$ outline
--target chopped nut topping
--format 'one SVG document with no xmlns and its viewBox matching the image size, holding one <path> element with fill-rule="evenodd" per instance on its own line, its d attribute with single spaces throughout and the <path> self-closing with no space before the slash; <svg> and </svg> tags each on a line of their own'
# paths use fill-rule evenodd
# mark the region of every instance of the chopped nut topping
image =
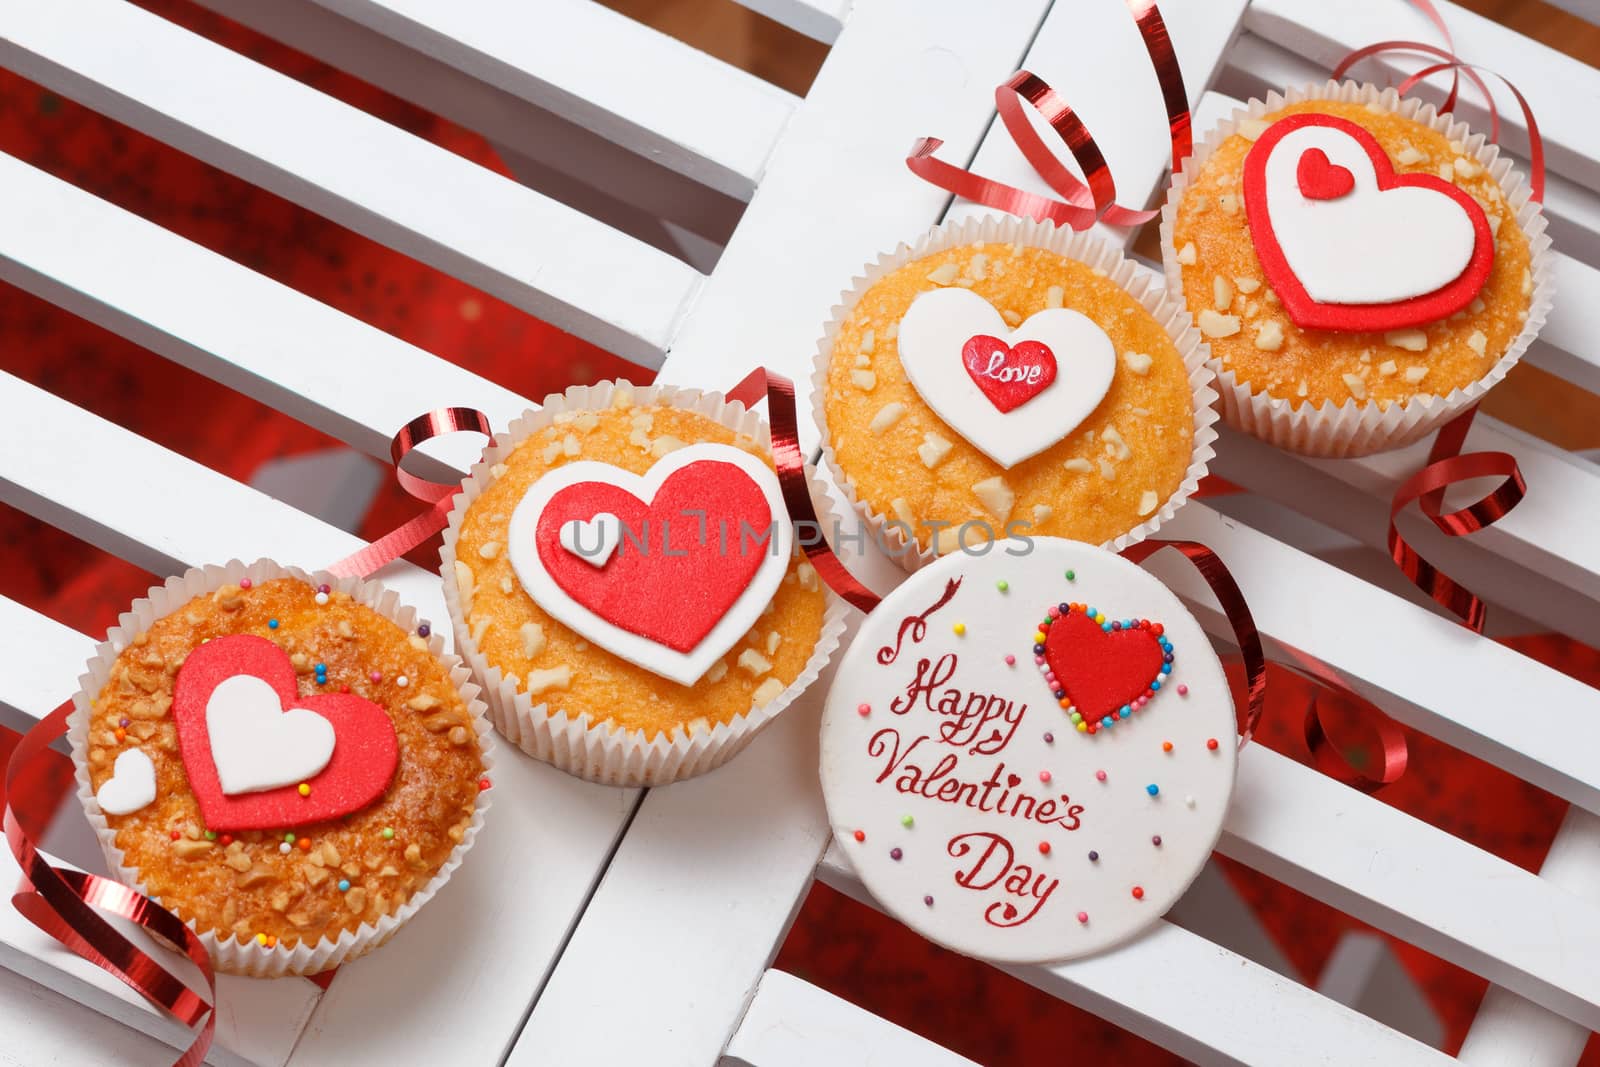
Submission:
<svg viewBox="0 0 1600 1067">
<path fill-rule="evenodd" d="M 599 424 L 599 416 L 593 412 L 586 411 L 580 414 L 574 421 L 574 426 L 581 432 L 587 433 L 596 428 Z"/>
<path fill-rule="evenodd" d="M 1064 306 L 1064 287 L 1057 285 L 1052 285 L 1047 289 L 1046 298 L 1046 308 L 1060 308 Z"/>
<path fill-rule="evenodd" d="M 1309 393 L 1308 382 L 1303 379 L 1299 383 L 1297 389 L 1297 396 L 1301 398 L 1307 397 Z"/>
<path fill-rule="evenodd" d="M 973 256 L 966 270 L 966 274 L 975 281 L 982 281 L 986 279 L 987 273 L 988 256 L 980 252 Z"/>
<path fill-rule="evenodd" d="M 947 555 L 958 550 L 961 546 L 957 527 L 947 526 L 939 529 L 935 534 L 933 540 L 933 550 L 938 555 Z"/>
<path fill-rule="evenodd" d="M 722 680 L 726 675 L 728 671 L 727 661 L 719 660 L 710 667 L 704 676 L 705 680 L 714 684 Z"/>
<path fill-rule="evenodd" d="M 1001 310 L 1001 315 L 1004 321 L 1009 325 L 1014 327 L 1020 325 L 1022 318 L 1021 314 L 1013 310 L 1008 308 Z"/>
<path fill-rule="evenodd" d="M 1448 182 L 1454 182 L 1455 174 L 1454 168 L 1451 163 L 1446 162 L 1439 165 L 1438 172 L 1441 179 Z"/>
<path fill-rule="evenodd" d="M 1063 467 L 1068 470 L 1077 473 L 1091 473 L 1095 468 L 1093 463 L 1088 459 L 1079 457 L 1075 457 L 1064 461 Z"/>
<path fill-rule="evenodd" d="M 879 409 L 869 424 L 869 430 L 876 435 L 881 435 L 896 423 L 904 413 L 905 405 L 900 402 L 890 402 Z"/>
<path fill-rule="evenodd" d="M 908 502 L 902 497 L 895 497 L 890 502 L 890 509 L 894 512 L 896 519 L 906 526 L 914 529 L 916 525 L 916 520 Z"/>
<path fill-rule="evenodd" d="M 539 655 L 545 649 L 547 642 L 546 637 L 541 624 L 528 622 L 519 627 L 524 657 L 531 659 Z"/>
<path fill-rule="evenodd" d="M 1284 341 L 1284 333 L 1281 325 L 1276 319 L 1269 319 L 1261 324 L 1258 328 L 1254 344 L 1257 349 L 1265 351 L 1279 351 Z"/>
<path fill-rule="evenodd" d="M 872 366 L 872 362 L 869 356 L 863 355 L 856 355 L 854 363 L 857 368 L 867 369 Z"/>
<path fill-rule="evenodd" d="M 772 668 L 771 662 L 753 649 L 747 648 L 742 650 L 737 658 L 737 667 L 753 677 L 759 677 L 770 672 Z"/>
<path fill-rule="evenodd" d="M 1428 340 L 1424 331 L 1419 329 L 1403 329 L 1385 333 L 1384 338 L 1386 344 L 1409 351 L 1418 352 L 1425 351 L 1428 346 Z"/>
<path fill-rule="evenodd" d="M 1114 425 L 1109 425 L 1103 433 L 1102 438 L 1107 454 L 1114 459 L 1120 461 L 1131 457 L 1133 453 Z"/>
<path fill-rule="evenodd" d="M 1412 384 L 1416 384 L 1421 382 L 1428 372 L 1428 367 L 1418 365 L 1407 368 L 1404 374 L 1406 381 Z"/>
<path fill-rule="evenodd" d="M 1108 480 L 1114 480 L 1115 476 L 1115 467 L 1109 460 L 1101 459 L 1097 461 L 1098 469 L 1103 479 Z"/>
<path fill-rule="evenodd" d="M 1234 215 L 1238 213 L 1240 208 L 1238 194 L 1226 193 L 1218 196 L 1218 203 L 1221 210 L 1228 215 Z"/>
<path fill-rule="evenodd" d="M 1195 193 L 1190 198 L 1190 203 L 1192 208 L 1197 214 L 1206 211 L 1209 207 L 1209 197 L 1203 194 Z"/>
<path fill-rule="evenodd" d="M 415 712 L 427 712 L 439 706 L 440 702 L 436 697 L 428 693 L 420 693 L 406 701 L 406 707 Z"/>
<path fill-rule="evenodd" d="M 1015 494 L 1000 475 L 974 483 L 971 487 L 974 493 L 985 508 L 999 519 L 1002 524 L 1008 519 L 1015 502 Z"/>
<path fill-rule="evenodd" d="M 1197 317 L 1197 323 L 1203 335 L 1212 338 L 1222 338 L 1232 336 L 1238 333 L 1241 327 L 1239 316 L 1225 315 L 1208 308 L 1200 311 Z"/>
<path fill-rule="evenodd" d="M 1142 516 L 1149 515 L 1157 509 L 1160 503 L 1160 497 L 1152 490 L 1144 490 L 1140 497 L 1137 508 L 1137 513 Z"/>
<path fill-rule="evenodd" d="M 1342 375 L 1343 380 L 1354 399 L 1363 400 L 1367 398 L 1366 385 L 1364 379 L 1357 375 L 1347 373 Z"/>
<path fill-rule="evenodd" d="M 950 285 L 955 281 L 959 272 L 958 266 L 953 262 L 946 262 L 927 275 L 927 280 L 938 285 Z"/>
<path fill-rule="evenodd" d="M 783 635 L 777 631 L 772 631 L 767 634 L 765 645 L 765 654 L 771 656 L 775 654 L 783 639 Z"/>
<path fill-rule="evenodd" d="M 1254 142 L 1265 132 L 1269 125 L 1264 119 L 1257 117 L 1248 117 L 1239 121 L 1236 128 L 1239 135 L 1250 141 Z"/>
<path fill-rule="evenodd" d="M 857 369 L 852 371 L 850 376 L 854 385 L 865 391 L 871 391 L 876 386 L 876 377 L 875 372 Z"/>
<path fill-rule="evenodd" d="M 1398 367 L 1394 360 L 1388 360 L 1379 365 L 1378 369 L 1381 376 L 1387 377 L 1392 376 L 1398 373 Z"/>
<path fill-rule="evenodd" d="M 1467 338 L 1466 345 L 1480 356 L 1484 355 L 1486 351 L 1487 339 L 1485 335 L 1482 331 L 1475 331 Z"/>
<path fill-rule="evenodd" d="M 1149 354 L 1130 351 L 1123 354 L 1124 365 L 1133 373 L 1142 376 L 1147 375 L 1153 363 L 1153 357 Z"/>
<path fill-rule="evenodd" d="M 948 456 L 953 447 L 953 443 L 932 432 L 925 432 L 923 443 L 917 447 L 918 456 L 927 468 L 933 469 Z"/>
<path fill-rule="evenodd" d="M 1483 173 L 1483 167 L 1478 163 L 1465 157 L 1458 157 L 1454 162 L 1453 167 L 1455 174 L 1464 179 L 1472 179 Z"/>
<path fill-rule="evenodd" d="M 1213 281 L 1213 292 L 1215 309 L 1220 312 L 1227 312 L 1233 304 L 1234 292 L 1233 286 L 1229 279 L 1221 275 L 1216 275 Z"/>
<path fill-rule="evenodd" d="M 1396 157 L 1397 162 L 1402 165 L 1409 166 L 1428 162 L 1429 157 L 1409 144 L 1405 144 Z"/>
<path fill-rule="evenodd" d="M 799 585 L 805 590 L 814 591 L 819 588 L 819 577 L 813 565 L 808 561 L 803 560 L 796 566 L 796 574 Z"/>
<path fill-rule="evenodd" d="M 755 707 L 765 707 L 780 695 L 786 687 L 782 681 L 775 677 L 769 677 L 760 684 L 752 694 L 751 699 Z"/>
<path fill-rule="evenodd" d="M 1257 291 L 1261 284 L 1259 280 L 1249 276 L 1238 276 L 1233 279 L 1235 286 L 1240 293 L 1247 295 L 1252 294 Z"/>
<path fill-rule="evenodd" d="M 870 329 L 863 332 L 859 350 L 862 355 L 870 355 L 874 352 L 875 346 L 875 332 Z"/>
<path fill-rule="evenodd" d="M 1189 242 L 1176 252 L 1176 257 L 1178 262 L 1183 265 L 1193 265 L 1196 261 L 1196 251 L 1193 243 Z"/>
<path fill-rule="evenodd" d="M 571 667 L 565 663 L 548 669 L 537 669 L 530 671 L 525 680 L 524 689 L 531 697 L 553 688 L 566 688 L 570 685 L 572 674 Z"/>
<path fill-rule="evenodd" d="M 508 575 L 501 577 L 499 584 L 499 588 L 504 595 L 510 596 L 514 591 L 514 586 L 513 579 Z"/>
<path fill-rule="evenodd" d="M 1468 311 L 1474 315 L 1480 314 L 1486 309 L 1486 305 L 1480 297 L 1475 297 L 1469 306 Z"/>
<path fill-rule="evenodd" d="M 485 541 L 478 549 L 478 554 L 482 559 L 491 560 L 497 557 L 502 547 L 501 543 L 497 541 Z"/>
<path fill-rule="evenodd" d="M 688 444 L 674 435 L 664 434 L 651 441 L 650 450 L 651 454 L 658 458 L 684 447 Z"/>
<path fill-rule="evenodd" d="M 1040 524 L 1048 520 L 1052 514 L 1052 510 L 1048 505 L 1040 504 L 1034 506 L 1032 510 L 1033 520 L 1036 524 Z"/>
<path fill-rule="evenodd" d="M 1525 268 L 1522 273 L 1521 286 L 1521 295 L 1527 297 L 1531 295 L 1533 287 L 1530 271 Z"/>
</svg>

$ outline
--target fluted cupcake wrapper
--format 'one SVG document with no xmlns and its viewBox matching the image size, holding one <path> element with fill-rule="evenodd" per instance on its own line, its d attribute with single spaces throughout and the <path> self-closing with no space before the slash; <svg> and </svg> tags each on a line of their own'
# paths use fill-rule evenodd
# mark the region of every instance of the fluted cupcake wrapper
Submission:
<svg viewBox="0 0 1600 1067">
<path fill-rule="evenodd" d="M 1190 462 L 1179 485 L 1144 522 L 1100 546 L 1118 552 L 1153 535 L 1196 491 L 1214 453 L 1217 395 L 1207 347 L 1181 300 L 1172 299 L 1153 282 L 1152 276 L 1109 244 L 1090 233 L 1073 231 L 1047 222 L 1001 215 L 984 215 L 935 226 L 911 245 L 903 244 L 866 265 L 833 307 L 813 360 L 811 403 L 821 434 L 823 459 L 837 485 L 881 546 L 906 570 L 912 573 L 938 557 L 932 545 L 922 547 L 897 520 L 880 512 L 858 495 L 854 484 L 837 462 L 826 417 L 827 377 L 837 334 L 860 298 L 880 279 L 909 262 L 954 247 L 980 242 L 1003 243 L 1042 248 L 1099 270 L 1137 299 L 1167 332 L 1184 363 L 1192 396 L 1194 419 Z"/>
<path fill-rule="evenodd" d="M 374 582 L 305 571 L 263 560 L 248 565 L 236 560 L 224 564 L 193 568 L 152 588 L 123 614 L 85 667 L 68 725 L 68 738 L 76 769 L 78 797 L 114 876 L 148 895 L 138 869 L 128 865 L 92 789 L 87 759 L 91 703 L 106 686 L 116 657 L 157 621 L 180 610 L 190 602 L 247 578 L 255 584 L 286 577 L 345 593 L 411 633 L 417 622 L 415 610 L 400 603 L 398 594 Z M 197 930 L 217 972 L 266 978 L 320 973 L 360 957 L 386 942 L 447 883 L 476 839 L 491 801 L 489 792 L 479 792 L 475 813 L 463 838 L 435 875 L 392 914 L 316 942 L 269 948 L 243 936 L 200 930 L 192 919 L 187 924 Z M 450 680 L 464 698 L 473 720 L 485 774 L 492 771 L 494 743 L 483 701 L 464 663 L 444 651 L 443 636 L 434 632 L 428 639 L 429 651 L 449 668 Z"/>
<path fill-rule="evenodd" d="M 1218 359 L 1212 359 L 1227 424 L 1287 450 L 1318 457 L 1353 458 L 1402 447 L 1417 441 L 1478 402 L 1523 356 L 1547 319 L 1554 295 L 1554 268 L 1545 218 L 1523 174 L 1486 139 L 1424 101 L 1367 83 L 1330 81 L 1267 94 L 1265 99 L 1252 99 L 1209 132 L 1172 182 L 1161 216 L 1161 244 L 1168 290 L 1182 296 L 1182 275 L 1173 241 L 1177 212 L 1190 177 L 1246 119 L 1257 119 L 1294 103 L 1321 100 L 1359 104 L 1416 121 L 1463 145 L 1465 155 L 1484 167 L 1497 181 L 1529 242 L 1532 291 L 1526 320 L 1517 337 L 1484 376 L 1443 396 L 1423 394 L 1402 403 L 1348 400 L 1339 405 L 1327 400 L 1319 405 L 1272 396 L 1242 381 Z"/>
<path fill-rule="evenodd" d="M 575 386 L 545 398 L 541 408 L 526 413 L 498 435 L 463 484 L 448 519 L 441 555 L 441 574 L 458 650 L 482 688 L 491 720 L 502 735 L 530 755 L 578 777 L 608 785 L 631 787 L 662 785 L 704 774 L 734 757 L 820 676 L 839 644 L 847 624 L 848 606 L 830 591 L 819 636 L 802 672 L 774 699 L 710 730 L 681 728 L 647 737 L 642 730 L 627 730 L 605 721 L 594 722 L 587 712 L 574 716 L 561 707 L 559 694 L 546 694 L 536 700 L 521 688 L 518 680 L 490 663 L 466 626 L 464 606 L 455 565 L 460 527 L 471 504 L 495 479 L 493 468 L 531 435 L 555 423 L 558 414 L 612 408 L 622 392 L 634 406 L 666 405 L 698 413 L 734 431 L 752 436 L 763 448 L 771 445 L 766 419 L 717 393 L 663 386 L 634 386 L 624 382 L 604 382 L 591 386 Z M 826 494 L 814 479 L 811 493 L 821 519 L 828 521 Z"/>
</svg>

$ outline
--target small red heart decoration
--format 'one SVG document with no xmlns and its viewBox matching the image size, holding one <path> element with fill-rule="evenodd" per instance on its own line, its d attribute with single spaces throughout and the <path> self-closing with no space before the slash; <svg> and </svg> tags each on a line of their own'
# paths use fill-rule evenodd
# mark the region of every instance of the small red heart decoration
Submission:
<svg viewBox="0 0 1600 1067">
<path fill-rule="evenodd" d="M 1009 774 L 1007 781 L 1008 787 L 1015 788 L 1021 783 L 1021 776 L 1014 774 Z"/>
<path fill-rule="evenodd" d="M 190 652 L 176 677 L 173 710 L 185 770 L 207 830 L 232 832 L 297 827 L 341 817 L 371 805 L 386 792 L 398 765 L 398 743 L 393 725 L 384 707 L 353 694 L 330 693 L 299 697 L 295 671 L 286 654 L 270 640 L 241 633 L 212 640 Z M 311 794 L 301 797 L 297 785 L 229 796 L 223 793 L 213 757 L 206 713 L 213 690 L 228 678 L 250 675 L 270 685 L 284 708 L 305 708 L 328 720 L 336 734 L 333 754 L 324 768 L 307 782 Z"/>
<path fill-rule="evenodd" d="M 1022 341 L 1013 346 L 993 336 L 976 335 L 967 340 L 962 349 L 963 364 L 969 375 L 994 406 L 1002 413 L 1008 413 L 1039 394 L 1056 379 L 1057 361 L 1051 349 L 1042 342 L 1031 340 Z"/>
<path fill-rule="evenodd" d="M 1321 148 L 1311 148 L 1303 153 L 1298 162 L 1296 174 L 1298 185 L 1303 195 L 1312 200 L 1333 200 L 1347 195 L 1355 186 L 1354 176 L 1348 168 L 1332 163 Z"/>
<path fill-rule="evenodd" d="M 1161 679 L 1165 654 L 1155 629 L 1138 626 L 1107 631 L 1080 609 L 1055 617 L 1047 629 L 1044 654 L 1046 663 L 1073 706 L 1093 730 L 1095 724 L 1149 693 L 1152 681 Z"/>
<path fill-rule="evenodd" d="M 694 649 L 745 592 L 765 557 L 752 538 L 748 549 L 740 547 L 741 530 L 754 531 L 753 538 L 769 533 L 775 519 L 764 492 L 750 475 L 732 463 L 699 459 L 666 477 L 648 504 L 622 487 L 599 481 L 578 482 L 558 491 L 543 508 L 534 535 L 538 556 L 553 580 L 575 601 L 614 625 L 682 653 Z M 615 551 L 602 567 L 596 567 L 560 544 L 560 529 L 572 519 L 590 520 L 602 512 L 616 515 L 624 532 Z"/>
</svg>

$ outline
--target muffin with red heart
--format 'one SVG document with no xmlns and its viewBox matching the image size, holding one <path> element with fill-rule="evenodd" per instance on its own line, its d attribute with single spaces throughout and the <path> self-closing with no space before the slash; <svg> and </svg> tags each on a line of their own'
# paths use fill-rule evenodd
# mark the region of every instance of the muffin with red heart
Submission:
<svg viewBox="0 0 1600 1067">
<path fill-rule="evenodd" d="M 1162 223 L 1168 287 L 1180 291 L 1211 349 L 1229 422 L 1281 446 L 1318 456 L 1354 456 L 1408 444 L 1478 400 L 1523 353 L 1547 315 L 1550 287 L 1544 219 L 1521 178 L 1485 139 L 1416 99 L 1353 83 L 1332 83 L 1249 103 L 1211 133 L 1173 183 Z"/>
<path fill-rule="evenodd" d="M 376 586 L 351 579 L 315 578 L 266 563 L 197 569 L 154 589 L 124 617 L 92 664 L 70 731 L 82 798 L 114 869 L 201 932 L 218 971 L 268 976 L 325 971 L 382 943 L 444 884 L 472 842 L 487 804 L 487 724 L 463 666 L 440 653 L 441 639 Z"/>
<path fill-rule="evenodd" d="M 1003 538 L 1058 536 L 1121 549 L 1154 531 L 1192 493 L 1211 454 L 1214 395 L 1201 341 L 1182 306 L 1153 289 L 1119 253 L 1092 237 L 1030 221 L 990 217 L 945 225 L 869 266 L 833 312 L 815 360 L 813 401 L 828 464 L 882 547 L 910 571 L 952 550 L 986 551 Z"/>
<path fill-rule="evenodd" d="M 711 770 L 738 752 L 821 672 L 843 629 L 843 608 L 829 596 L 814 568 L 797 554 L 764 419 L 713 394 L 617 383 L 570 389 L 511 425 L 463 484 L 447 528 L 442 556 L 446 598 L 456 630 L 457 647 L 483 687 L 495 728 L 527 752 L 583 778 L 615 785 L 659 785 Z"/>
</svg>

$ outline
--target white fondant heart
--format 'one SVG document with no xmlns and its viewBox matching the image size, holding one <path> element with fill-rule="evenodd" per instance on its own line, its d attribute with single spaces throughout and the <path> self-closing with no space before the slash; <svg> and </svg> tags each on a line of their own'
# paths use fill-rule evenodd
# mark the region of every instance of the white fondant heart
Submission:
<svg viewBox="0 0 1600 1067">
<path fill-rule="evenodd" d="M 1476 240 L 1473 222 L 1460 203 L 1434 189 L 1412 186 L 1379 189 L 1373 162 L 1364 146 L 1347 132 L 1327 126 L 1309 125 L 1292 130 L 1274 145 L 1265 167 L 1265 187 L 1271 224 L 1288 265 L 1313 301 L 1329 304 L 1390 304 L 1432 293 L 1459 278 L 1472 258 Z M 1303 194 L 1296 174 L 1303 154 L 1312 149 L 1321 149 L 1331 164 L 1348 169 L 1355 181 L 1352 191 L 1332 199 L 1313 199 Z"/>
<path fill-rule="evenodd" d="M 993 305 L 965 288 L 937 289 L 917 296 L 899 324 L 898 346 L 901 362 L 913 387 L 940 419 L 990 458 L 1007 469 L 1060 441 L 1094 411 L 1109 389 L 1116 367 L 1115 349 L 1108 335 L 1089 318 L 1074 310 L 1059 308 L 1037 312 L 1011 331 Z M 963 363 L 963 346 L 977 334 L 995 337 L 1012 346 L 1024 341 L 1038 341 L 1049 347 L 1058 365 L 1055 380 L 1025 404 L 1002 413 L 980 389 Z"/>
<path fill-rule="evenodd" d="M 157 793 L 154 767 L 148 755 L 142 749 L 130 749 L 121 753 L 114 763 L 112 777 L 104 781 L 96 793 L 96 799 L 104 813 L 111 815 L 124 815 L 140 810 L 154 801 Z"/>
<path fill-rule="evenodd" d="M 573 519 L 561 527 L 559 538 L 562 548 L 597 568 L 603 568 L 616 549 L 621 537 L 621 523 L 617 516 L 608 512 L 599 512 L 589 520 Z"/>
<path fill-rule="evenodd" d="M 242 674 L 227 678 L 213 689 L 206 706 L 206 723 L 212 757 L 224 795 L 251 793 L 303 783 L 319 774 L 332 759 L 336 734 L 329 720 L 306 708 L 283 709 L 272 685 L 254 675 Z"/>
<path fill-rule="evenodd" d="M 521 585 L 550 616 L 598 646 L 649 671 L 684 685 L 692 685 L 754 625 L 785 576 L 793 547 L 793 532 L 776 473 L 759 459 L 739 447 L 699 442 L 676 450 L 659 460 L 642 476 L 599 461 L 577 461 L 551 471 L 535 481 L 514 510 L 508 529 L 508 557 Z M 768 503 L 772 533 L 760 564 L 744 591 L 707 634 L 691 649 L 684 653 L 628 630 L 600 616 L 566 592 L 551 575 L 539 554 L 535 536 L 545 507 L 560 490 L 589 481 L 617 486 L 645 503 L 653 500 L 662 484 L 675 472 L 703 459 L 733 464 L 751 477 Z M 746 551 L 740 531 L 728 531 L 723 552 Z M 684 529 L 696 529 L 696 517 L 685 515 Z M 720 540 L 717 531 L 701 534 L 714 544 Z M 653 609 L 670 610 L 670 605 L 648 605 Z M 570 522 L 561 529 L 563 541 Z M 647 601 L 649 590 L 638 591 Z M 609 513 L 595 513 L 596 521 Z"/>
</svg>

